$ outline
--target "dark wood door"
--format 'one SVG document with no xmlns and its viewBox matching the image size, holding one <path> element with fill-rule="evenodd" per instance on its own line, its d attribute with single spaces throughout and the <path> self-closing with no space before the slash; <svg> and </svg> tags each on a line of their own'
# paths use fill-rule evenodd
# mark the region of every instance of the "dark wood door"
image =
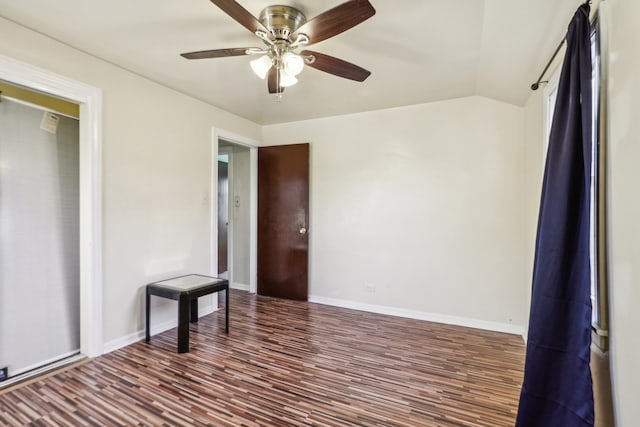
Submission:
<svg viewBox="0 0 640 427">
<path fill-rule="evenodd" d="M 229 183 L 228 176 L 228 163 L 220 161 L 218 161 L 218 274 L 228 271 L 228 213 L 229 209 L 228 202 Z"/>
<path fill-rule="evenodd" d="M 309 143 L 282 146 L 262 147 L 258 149 L 258 225 L 257 286 L 258 294 L 267 296 L 306 301 L 308 297 L 308 216 L 309 194 Z"/>
</svg>

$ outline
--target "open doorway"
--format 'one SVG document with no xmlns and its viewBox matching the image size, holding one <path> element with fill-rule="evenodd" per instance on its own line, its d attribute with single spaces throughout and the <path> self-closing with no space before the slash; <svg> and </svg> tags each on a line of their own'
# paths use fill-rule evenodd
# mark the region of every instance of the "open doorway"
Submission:
<svg viewBox="0 0 640 427">
<path fill-rule="evenodd" d="M 217 201 L 218 233 L 218 276 L 227 278 L 232 288 L 250 291 L 251 217 L 251 193 L 250 189 L 251 175 L 250 148 L 219 138 L 218 143 Z"/>
<path fill-rule="evenodd" d="M 256 293 L 257 239 L 257 152 L 258 142 L 249 138 L 217 128 L 212 128 L 211 199 L 211 273 L 215 276 L 228 277 L 230 288 Z M 226 169 L 219 175 L 219 162 L 225 163 Z M 223 272 L 226 263 L 226 274 Z"/>
</svg>

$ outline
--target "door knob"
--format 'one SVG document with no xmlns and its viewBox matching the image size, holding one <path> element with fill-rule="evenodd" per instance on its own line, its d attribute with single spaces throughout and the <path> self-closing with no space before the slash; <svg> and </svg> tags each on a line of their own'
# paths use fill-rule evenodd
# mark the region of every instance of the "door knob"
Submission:
<svg viewBox="0 0 640 427">
<path fill-rule="evenodd" d="M 301 227 L 303 228 L 300 228 L 299 232 L 301 235 L 305 235 L 307 233 L 307 229 L 305 227 Z"/>
</svg>

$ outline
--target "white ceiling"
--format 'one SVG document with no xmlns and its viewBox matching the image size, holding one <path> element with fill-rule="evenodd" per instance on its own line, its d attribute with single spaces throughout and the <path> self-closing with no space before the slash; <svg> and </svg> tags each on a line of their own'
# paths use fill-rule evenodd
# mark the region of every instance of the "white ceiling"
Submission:
<svg viewBox="0 0 640 427">
<path fill-rule="evenodd" d="M 266 83 L 252 73 L 247 56 L 188 61 L 178 55 L 183 52 L 222 48 L 262 46 L 258 38 L 206 0 L 0 0 L 0 15 L 11 20 L 150 79 L 260 124 L 271 124 L 394 107 L 474 95 L 484 96 L 522 106 L 530 94 L 529 86 L 538 76 L 564 34 L 569 21 L 580 1 L 574 0 L 370 0 L 377 11 L 375 16 L 346 32 L 309 48 L 352 62 L 371 71 L 372 75 L 363 84 L 343 79 L 309 68 L 304 70 L 297 85 L 286 90 L 282 102 L 267 93 Z M 345 0 L 277 0 L 275 4 L 285 4 L 297 7 L 310 19 Z M 256 16 L 272 0 L 239 0 L 240 4 Z"/>
</svg>

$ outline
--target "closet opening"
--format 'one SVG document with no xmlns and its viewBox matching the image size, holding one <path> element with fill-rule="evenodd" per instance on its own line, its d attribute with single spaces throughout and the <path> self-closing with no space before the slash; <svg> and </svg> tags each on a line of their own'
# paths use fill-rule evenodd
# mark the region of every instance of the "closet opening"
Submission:
<svg viewBox="0 0 640 427">
<path fill-rule="evenodd" d="M 102 324 L 102 197 L 101 190 L 102 90 L 95 87 L 5 56 L 0 55 L 0 108 L 3 122 L 0 126 L 0 196 L 2 200 L 0 218 L 0 366 L 0 389 L 80 359 L 103 355 Z"/>
<path fill-rule="evenodd" d="M 69 359 L 76 360 L 80 352 L 80 341 L 79 172 L 79 108 L 76 104 L 0 81 L 0 367 L 6 380 L 24 376 Z"/>
</svg>

